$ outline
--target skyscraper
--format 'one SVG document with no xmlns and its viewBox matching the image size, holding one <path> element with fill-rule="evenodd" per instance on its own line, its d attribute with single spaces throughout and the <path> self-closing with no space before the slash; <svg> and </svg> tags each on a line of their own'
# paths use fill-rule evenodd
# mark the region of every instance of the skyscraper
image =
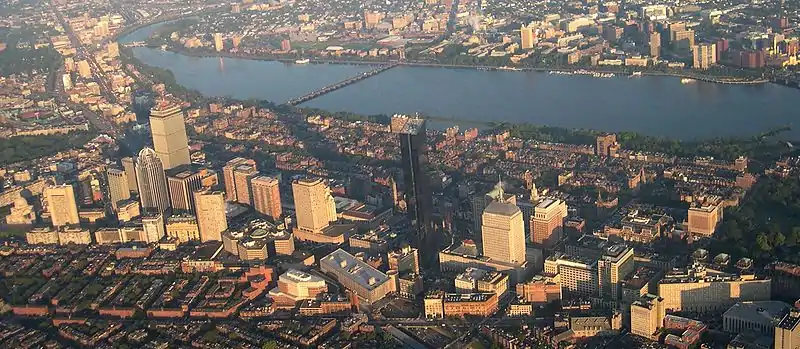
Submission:
<svg viewBox="0 0 800 349">
<path fill-rule="evenodd" d="M 138 193 L 137 176 L 136 178 L 135 162 L 134 158 L 130 157 L 126 157 L 121 159 L 122 167 L 123 167 L 130 191 L 133 192 Z"/>
<path fill-rule="evenodd" d="M 634 249 L 622 244 L 615 244 L 606 248 L 603 254 L 598 261 L 598 266 L 599 296 L 611 300 L 615 302 L 620 300 L 622 296 L 621 284 L 624 279 L 635 270 L 634 259 Z"/>
<path fill-rule="evenodd" d="M 107 179 L 109 195 L 109 199 L 114 210 L 118 210 L 118 205 L 120 201 L 126 200 L 130 199 L 130 192 L 128 178 L 124 170 L 117 168 L 109 168 L 107 171 Z"/>
<path fill-rule="evenodd" d="M 69 225 L 77 225 L 80 223 L 74 189 L 72 185 L 66 184 L 48 187 L 44 191 L 44 197 L 47 203 L 53 227 L 59 227 Z"/>
<path fill-rule="evenodd" d="M 523 215 L 520 209 L 516 205 L 501 200 L 490 203 L 483 212 L 482 219 L 482 233 L 483 255 L 491 258 L 496 261 L 519 265 L 526 261 L 525 233 L 524 226 Z"/>
<path fill-rule="evenodd" d="M 402 166 L 405 186 L 404 190 L 406 198 L 408 213 L 410 217 L 416 234 L 413 238 L 414 246 L 420 249 L 424 265 L 432 262 L 437 254 L 439 242 L 433 231 L 432 214 L 433 209 L 432 194 L 428 187 L 425 152 L 426 152 L 426 129 L 424 119 L 410 118 L 404 115 L 394 115 L 391 122 L 391 131 L 399 135 Z"/>
<path fill-rule="evenodd" d="M 213 186 L 217 184 L 216 173 L 213 171 L 194 164 L 192 165 L 182 165 L 166 171 L 168 186 L 170 194 L 171 204 L 172 209 L 193 213 L 195 212 L 194 191 L 204 186 Z"/>
<path fill-rule="evenodd" d="M 154 149 L 162 163 L 164 169 L 170 169 L 182 165 L 190 163 L 190 158 L 188 146 L 188 139 L 186 131 L 183 112 L 180 106 L 176 105 L 171 105 L 165 101 L 161 101 L 155 105 L 151 111 L 150 120 Z"/>
<path fill-rule="evenodd" d="M 295 181 L 292 185 L 296 215 L 296 224 L 298 229 L 316 234 L 321 233 L 323 229 L 329 226 L 331 222 L 336 220 L 336 216 L 335 207 L 329 187 L 322 178 L 304 178 Z"/>
<path fill-rule="evenodd" d="M 225 185 L 226 201 L 239 202 L 237 190 L 238 186 L 236 182 L 236 177 L 235 173 L 238 168 L 250 172 L 245 168 L 249 167 L 255 169 L 256 167 L 255 160 L 238 157 L 227 162 L 223 169 L 223 177 Z"/>
<path fill-rule="evenodd" d="M 207 187 L 198 190 L 194 192 L 196 208 L 197 223 L 201 241 L 221 241 L 221 233 L 228 228 L 226 214 L 224 192 L 213 190 Z"/>
<path fill-rule="evenodd" d="M 140 152 L 136 162 L 136 169 L 138 188 L 143 211 L 147 211 L 162 213 L 170 207 L 170 201 L 165 174 L 161 161 L 154 150 L 150 148 L 143 148 Z"/>
<path fill-rule="evenodd" d="M 274 220 L 279 219 L 282 213 L 281 200 L 278 180 L 276 178 L 264 176 L 254 177 L 251 181 L 253 201 L 254 208 L 258 212 L 269 217 Z"/>
</svg>

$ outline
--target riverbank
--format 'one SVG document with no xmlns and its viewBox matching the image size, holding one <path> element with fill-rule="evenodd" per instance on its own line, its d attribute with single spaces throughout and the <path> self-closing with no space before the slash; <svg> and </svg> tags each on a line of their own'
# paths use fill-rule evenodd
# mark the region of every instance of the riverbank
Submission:
<svg viewBox="0 0 800 349">
<path fill-rule="evenodd" d="M 643 76 L 653 76 L 670 77 L 691 79 L 704 82 L 720 84 L 745 85 L 756 85 L 770 83 L 770 79 L 745 79 L 727 76 L 720 77 L 700 74 L 695 71 L 683 71 L 663 72 L 665 71 L 613 69 L 592 67 L 502 67 L 487 65 L 465 65 L 447 64 L 417 61 L 377 60 L 348 60 L 308 58 L 309 63 L 316 64 L 378 65 L 389 64 L 398 64 L 413 67 L 445 68 L 458 69 L 471 69 L 495 71 L 547 72 L 555 71 L 565 73 L 575 73 L 581 71 L 592 73 L 628 76 L 634 71 Z M 165 51 L 188 56 L 202 58 L 224 58 L 243 59 L 263 61 L 274 61 L 288 63 L 295 63 L 296 59 L 278 56 L 258 55 L 241 53 L 219 52 L 200 52 L 169 47 Z"/>
</svg>

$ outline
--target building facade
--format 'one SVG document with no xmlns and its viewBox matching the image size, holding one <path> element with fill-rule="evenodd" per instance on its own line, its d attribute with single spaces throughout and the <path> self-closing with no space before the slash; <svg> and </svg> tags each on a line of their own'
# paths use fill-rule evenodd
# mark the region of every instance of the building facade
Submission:
<svg viewBox="0 0 800 349">
<path fill-rule="evenodd" d="M 150 118 L 150 124 L 155 152 L 162 163 L 164 169 L 170 169 L 182 165 L 186 165 L 190 163 L 190 157 L 188 145 L 188 136 L 187 136 L 183 112 L 180 106 L 176 105 L 171 105 L 162 101 L 155 106 L 151 111 Z"/>
</svg>

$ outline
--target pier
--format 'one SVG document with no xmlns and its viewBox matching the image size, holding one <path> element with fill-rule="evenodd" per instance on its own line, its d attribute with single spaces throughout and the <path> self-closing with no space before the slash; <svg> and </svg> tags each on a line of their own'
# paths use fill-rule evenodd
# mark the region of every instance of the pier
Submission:
<svg viewBox="0 0 800 349">
<path fill-rule="evenodd" d="M 401 64 L 394 62 L 387 65 L 384 65 L 370 71 L 361 73 L 361 74 L 354 76 L 342 81 L 324 87 L 313 91 L 307 94 L 290 100 L 284 103 L 293 106 L 303 103 L 318 97 L 368 78 L 386 71 Z"/>
</svg>

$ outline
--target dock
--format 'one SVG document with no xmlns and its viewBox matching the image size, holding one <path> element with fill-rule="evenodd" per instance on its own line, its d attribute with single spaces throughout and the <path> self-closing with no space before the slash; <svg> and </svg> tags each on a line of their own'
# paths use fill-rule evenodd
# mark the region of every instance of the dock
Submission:
<svg viewBox="0 0 800 349">
<path fill-rule="evenodd" d="M 289 100 L 285 104 L 293 106 L 309 101 L 313 99 L 350 85 L 381 73 L 400 65 L 400 63 L 394 62 L 389 64 L 380 66 L 377 68 L 357 75 L 333 84 L 321 88 L 299 97 Z"/>
</svg>

